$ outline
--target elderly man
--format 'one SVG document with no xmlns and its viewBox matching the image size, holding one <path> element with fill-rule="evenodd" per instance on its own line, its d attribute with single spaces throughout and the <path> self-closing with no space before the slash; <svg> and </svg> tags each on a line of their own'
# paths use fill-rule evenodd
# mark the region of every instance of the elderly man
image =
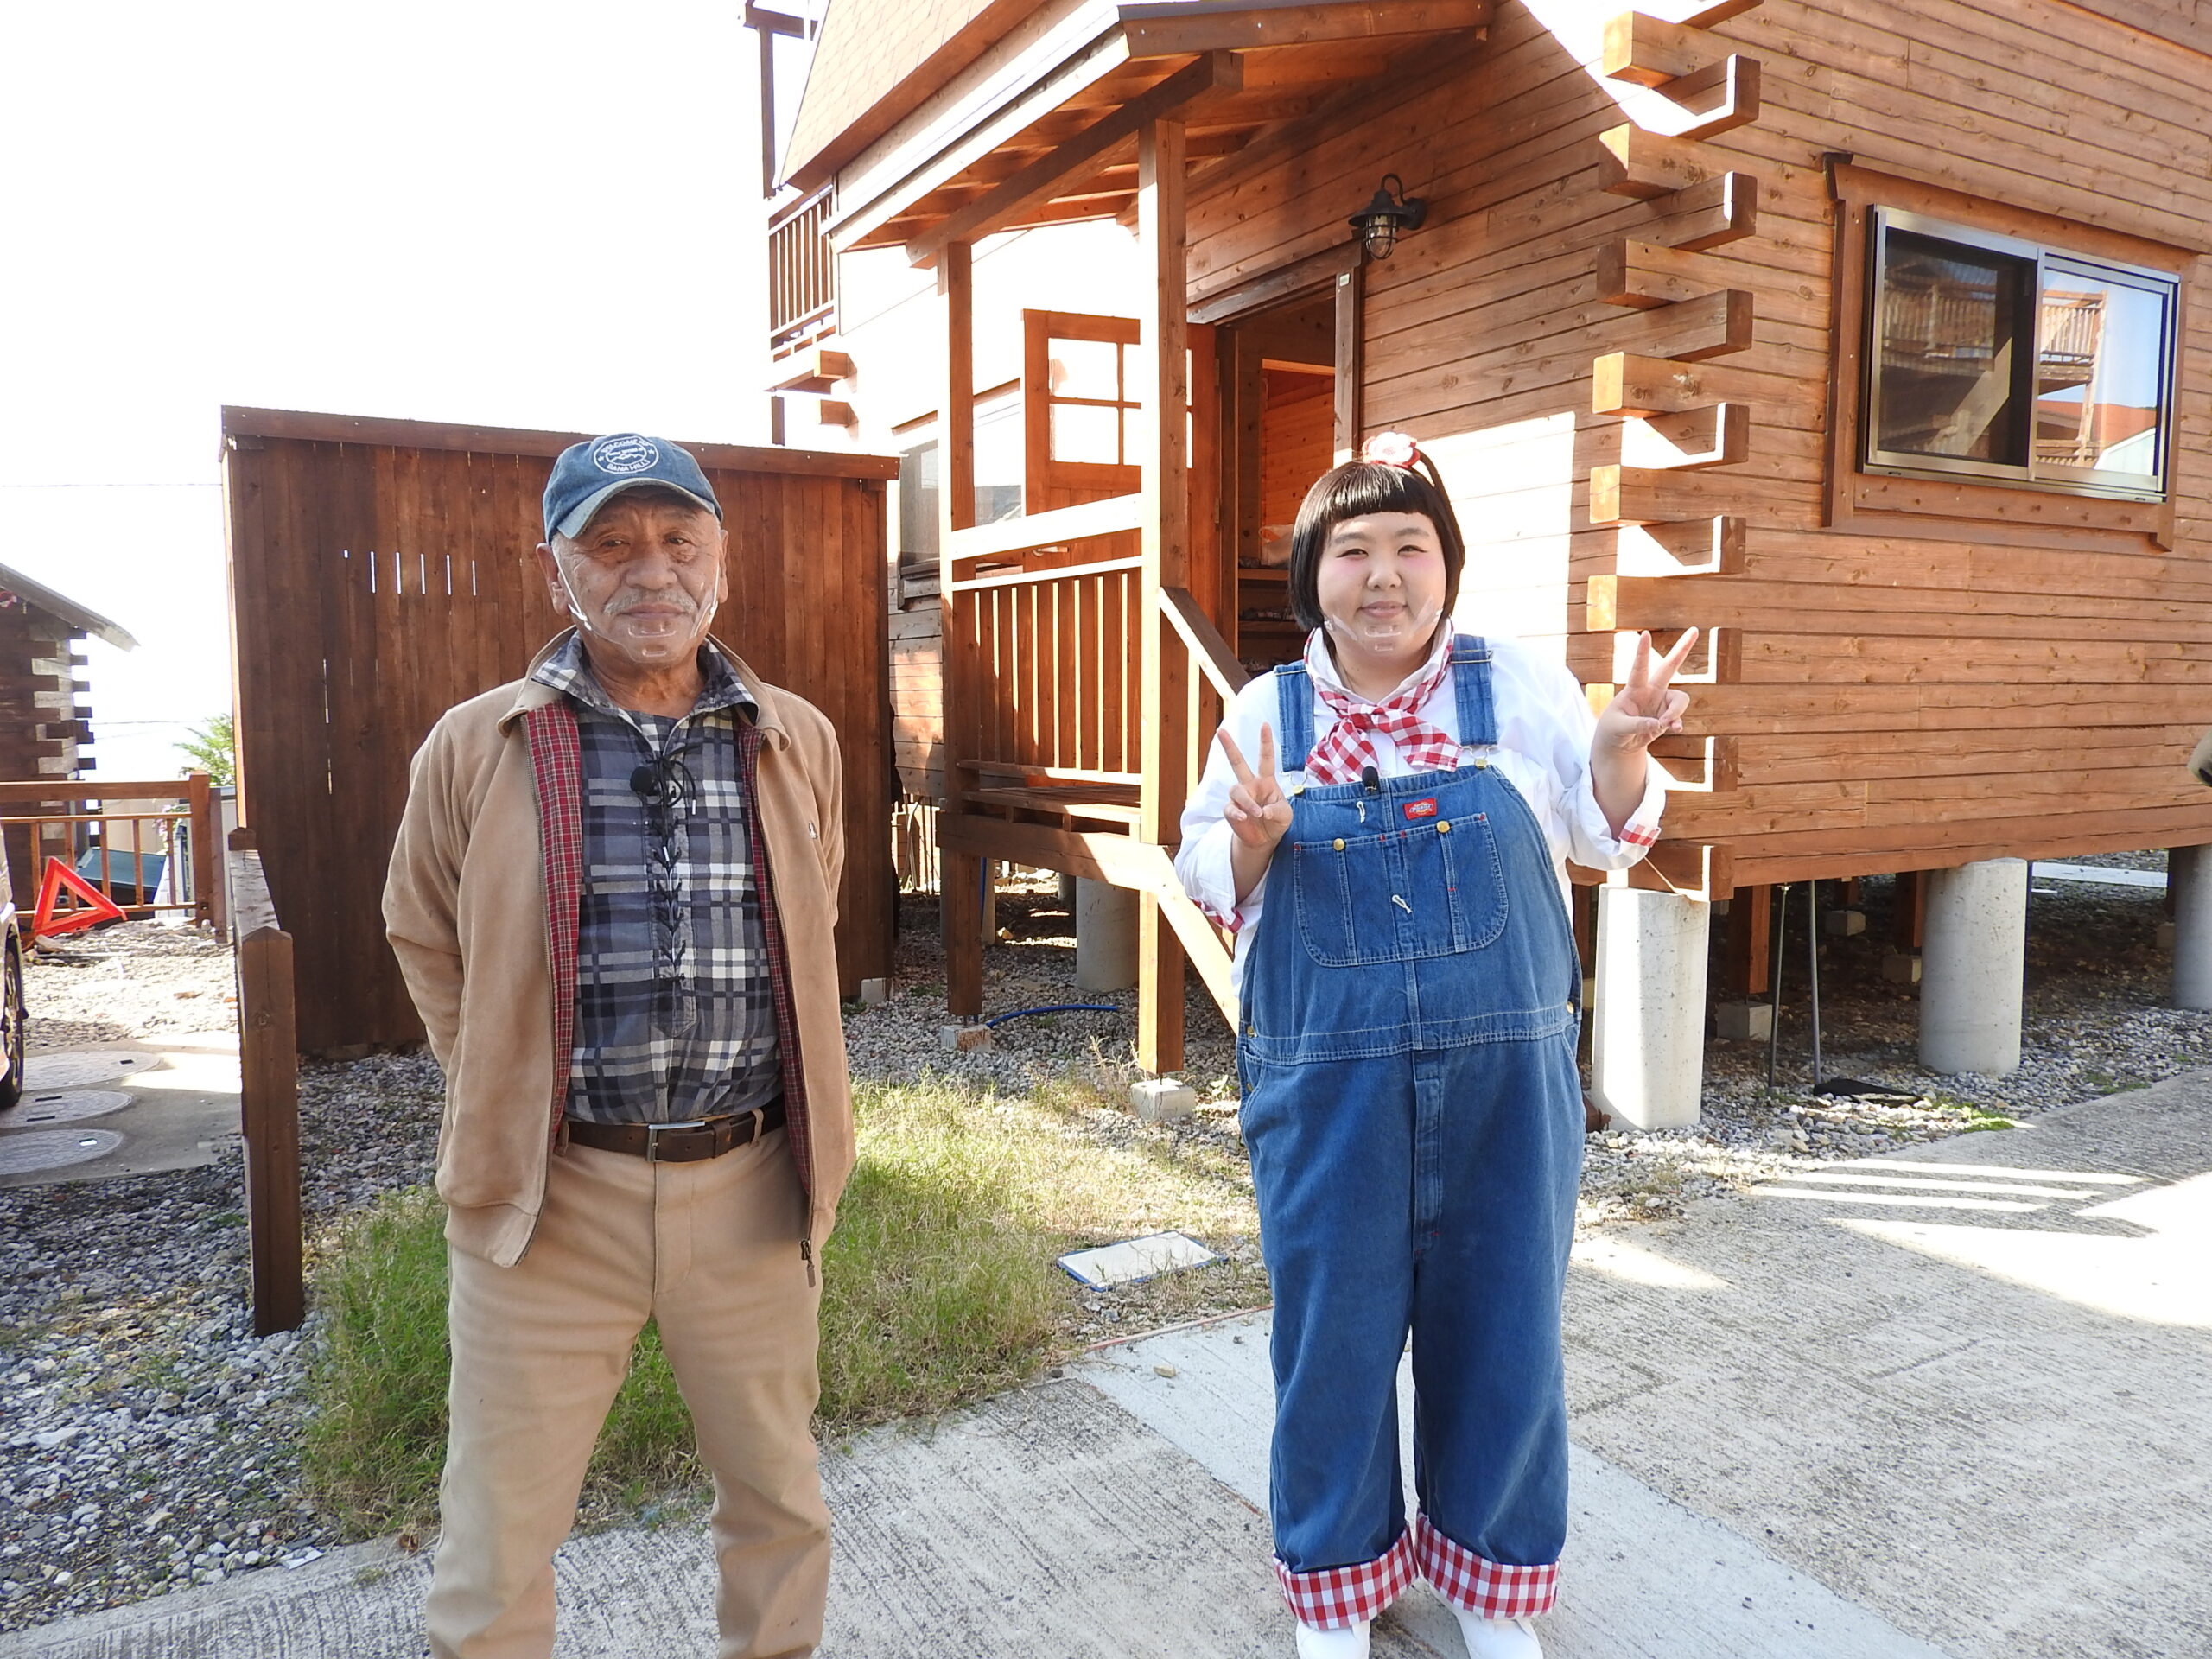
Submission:
<svg viewBox="0 0 2212 1659">
<path fill-rule="evenodd" d="M 448 1083 L 436 1184 L 448 1209 L 452 1421 L 441 1497 L 442 1530 L 426 1610 L 431 1651 L 443 1659 L 544 1659 L 554 1642 L 554 1551 L 570 1529 L 590 1452 L 645 1322 L 656 1321 L 714 1480 L 721 1659 L 810 1655 L 821 1633 L 830 1548 L 810 1424 L 817 1396 L 817 1255 L 854 1154 L 832 934 L 842 846 L 840 757 L 830 726 L 814 707 L 764 681 L 708 632 L 728 586 L 720 504 L 691 455 L 666 442 L 627 433 L 570 447 L 557 460 L 545 493 L 538 562 L 555 607 L 575 623 L 537 657 L 525 676 L 448 711 L 417 753 L 384 902 L 389 935 Z"/>
</svg>

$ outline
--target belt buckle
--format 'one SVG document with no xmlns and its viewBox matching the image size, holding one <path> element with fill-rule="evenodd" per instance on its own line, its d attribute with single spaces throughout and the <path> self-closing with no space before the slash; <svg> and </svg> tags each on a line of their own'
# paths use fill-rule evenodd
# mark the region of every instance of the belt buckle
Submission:
<svg viewBox="0 0 2212 1659">
<path fill-rule="evenodd" d="M 653 1164 L 660 1161 L 658 1152 L 658 1139 L 664 1132 L 702 1128 L 707 1120 L 700 1119 L 683 1122 L 647 1124 L 647 1141 L 645 1154 L 647 1163 Z"/>
</svg>

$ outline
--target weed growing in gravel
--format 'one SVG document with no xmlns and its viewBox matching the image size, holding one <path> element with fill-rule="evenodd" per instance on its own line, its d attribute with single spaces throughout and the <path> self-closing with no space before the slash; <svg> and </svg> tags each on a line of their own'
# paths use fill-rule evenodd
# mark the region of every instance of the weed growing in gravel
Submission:
<svg viewBox="0 0 2212 1659">
<path fill-rule="evenodd" d="M 938 1413 L 1020 1382 L 1076 1347 L 1101 1301 L 1059 1272 L 1053 1258 L 1069 1249 L 1173 1226 L 1218 1241 L 1230 1263 L 1121 1293 L 1136 1328 L 1214 1309 L 1205 1297 L 1249 1306 L 1266 1294 L 1248 1239 L 1255 1228 L 1249 1188 L 1211 1144 L 1138 1125 L 1117 1107 L 1128 1134 L 1111 1146 L 1068 1119 L 1106 1109 L 1109 1090 L 1043 1104 L 936 1077 L 908 1085 L 862 1085 L 856 1090 L 859 1161 L 823 1258 L 821 1428 L 836 1436 L 889 1419 Z M 426 1187 L 391 1193 L 345 1225 L 320 1251 L 314 1290 L 322 1331 L 308 1383 L 315 1403 L 303 1451 L 308 1489 L 354 1535 L 427 1523 L 432 1514 L 446 1425 L 445 1262 L 440 1205 Z M 586 1514 L 629 1513 L 655 1496 L 698 1481 L 690 1425 L 665 1357 L 649 1328 L 602 1433 L 588 1482 Z"/>
<path fill-rule="evenodd" d="M 336 1515 L 353 1536 L 416 1522 L 429 1511 L 442 1451 L 448 1361 L 445 1335 L 445 1271 L 442 1209 L 429 1189 L 413 1188 L 390 1193 L 346 1223 L 316 1262 L 312 1300 L 321 1315 L 321 1337 L 308 1382 L 316 1408 L 308 1421 L 302 1452 L 303 1483 L 316 1502 Z"/>
<path fill-rule="evenodd" d="M 2010 1129 L 2021 1127 L 2018 1122 L 1980 1103 L 1959 1098 L 1941 1089 L 1929 1089 L 1923 1097 L 1926 1104 L 1939 1112 L 1956 1115 L 1961 1120 L 1958 1132 L 1967 1133 Z"/>
</svg>

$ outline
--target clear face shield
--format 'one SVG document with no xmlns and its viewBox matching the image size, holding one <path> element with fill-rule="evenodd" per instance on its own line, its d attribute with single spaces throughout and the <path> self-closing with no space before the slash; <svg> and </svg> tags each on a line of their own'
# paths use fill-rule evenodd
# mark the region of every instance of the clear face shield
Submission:
<svg viewBox="0 0 2212 1659">
<path fill-rule="evenodd" d="M 1395 574 L 1388 580 L 1366 583 L 1351 607 L 1340 602 L 1324 606 L 1324 631 L 1339 662 L 1349 657 L 1364 658 L 1378 665 L 1401 661 L 1409 652 L 1431 646 L 1446 611 L 1440 589 L 1422 594 L 1412 590 L 1433 586 L 1427 580 L 1408 581 L 1402 574 Z"/>
<path fill-rule="evenodd" d="M 719 582 L 710 578 L 719 565 L 719 553 L 702 550 L 696 559 L 669 561 L 676 579 L 652 589 L 636 585 L 627 568 L 603 603 L 594 607 L 578 594 L 571 563 L 585 557 L 572 548 L 556 547 L 554 563 L 567 608 L 582 632 L 641 667 L 660 667 L 689 658 L 707 635 L 717 610 Z M 694 571 L 709 573 L 703 595 L 692 592 Z"/>
<path fill-rule="evenodd" d="M 1393 658 L 1412 642 L 1430 642 L 1445 612 L 1440 601 L 1418 607 L 1408 601 L 1395 613 L 1379 614 L 1365 607 L 1346 617 L 1324 613 L 1324 626 L 1332 641 L 1341 647 Z"/>
</svg>

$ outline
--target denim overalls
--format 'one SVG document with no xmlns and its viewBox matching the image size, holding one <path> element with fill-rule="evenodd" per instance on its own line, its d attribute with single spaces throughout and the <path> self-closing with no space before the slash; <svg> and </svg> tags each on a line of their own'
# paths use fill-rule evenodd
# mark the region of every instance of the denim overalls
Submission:
<svg viewBox="0 0 2212 1659">
<path fill-rule="evenodd" d="M 1492 1616 L 1549 1611 L 1566 1524 L 1567 1453 L 1560 1313 L 1583 1149 L 1583 1103 L 1575 1060 L 1580 969 L 1548 843 L 1529 804 L 1486 759 L 1464 759 L 1458 767 L 1379 781 L 1294 788 L 1292 825 L 1274 854 L 1243 983 L 1242 1109 L 1276 1306 L 1272 1351 L 1278 1406 L 1271 1460 L 1271 1504 L 1279 1574 L 1294 1611 L 1310 1624 L 1341 1625 L 1380 1611 L 1420 1570 L 1451 1600 Z M 1461 745 L 1495 744 L 1490 652 L 1479 639 L 1459 636 L 1451 655 Z M 1398 1468 L 1395 1373 L 1411 1326 L 1419 1517 L 1407 1530 Z M 1312 687 L 1302 664 L 1276 670 L 1284 763 L 1301 765 L 1314 746 Z"/>
</svg>

